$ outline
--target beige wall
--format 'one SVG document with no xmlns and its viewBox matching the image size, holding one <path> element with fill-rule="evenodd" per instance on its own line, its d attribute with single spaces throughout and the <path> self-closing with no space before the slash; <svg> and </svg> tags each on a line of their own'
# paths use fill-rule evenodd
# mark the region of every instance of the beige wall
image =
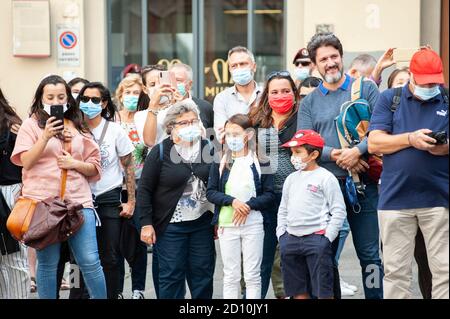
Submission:
<svg viewBox="0 0 450 319">
<path fill-rule="evenodd" d="M 1 45 L 0 50 L 0 86 L 6 96 L 22 117 L 26 116 L 32 101 L 35 90 L 41 79 L 46 75 L 52 73 L 70 78 L 71 74 L 101 81 L 107 81 L 106 72 L 106 0 L 50 0 L 51 46 L 51 56 L 47 58 L 23 58 L 13 57 L 12 40 L 13 36 L 12 21 L 12 0 L 1 0 L 0 5 L 0 41 Z M 80 67 L 58 67 L 57 60 L 57 31 L 56 24 L 66 24 L 79 25 L 80 33 Z M 64 18 L 67 7 L 74 4 L 78 5 L 79 11 L 79 16 L 75 18 Z"/>
<path fill-rule="evenodd" d="M 383 51 L 390 46 L 402 48 L 416 47 L 420 45 L 421 17 L 421 0 L 415 0 L 324 0 L 320 1 L 312 0 L 287 0 L 288 9 L 287 28 L 288 37 L 287 46 L 287 68 L 292 69 L 291 61 L 296 51 L 301 47 L 305 47 L 310 38 L 316 33 L 316 24 L 334 24 L 334 31 L 342 41 L 345 52 L 372 52 Z M 294 12 L 289 12 L 291 7 Z M 407 7 L 407 14 L 404 13 Z"/>
<path fill-rule="evenodd" d="M 441 0 L 421 0 L 421 34 L 420 45 L 430 45 L 435 51 L 440 52 L 440 48 L 441 16 Z"/>
</svg>

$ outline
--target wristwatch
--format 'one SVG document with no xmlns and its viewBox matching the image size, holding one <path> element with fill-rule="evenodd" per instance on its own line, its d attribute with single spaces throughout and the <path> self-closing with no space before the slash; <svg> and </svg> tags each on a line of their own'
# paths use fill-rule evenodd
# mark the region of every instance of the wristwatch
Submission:
<svg viewBox="0 0 450 319">
<path fill-rule="evenodd" d="M 161 110 L 158 110 L 148 109 L 149 112 L 156 116 L 157 116 L 160 111 Z"/>
</svg>

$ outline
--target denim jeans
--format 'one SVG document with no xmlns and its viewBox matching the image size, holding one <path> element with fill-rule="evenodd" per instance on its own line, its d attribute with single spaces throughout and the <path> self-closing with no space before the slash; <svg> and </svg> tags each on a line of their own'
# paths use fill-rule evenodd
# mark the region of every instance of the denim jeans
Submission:
<svg viewBox="0 0 450 319">
<path fill-rule="evenodd" d="M 338 249 L 334 258 L 335 259 L 334 261 L 337 266 L 339 265 L 339 259 L 345 244 L 345 242 L 350 232 L 350 226 L 348 222 L 347 217 L 344 221 L 344 223 L 340 231 L 338 236 L 339 240 Z"/>
<path fill-rule="evenodd" d="M 264 216 L 264 234 L 263 257 L 261 265 L 261 298 L 263 299 L 266 297 L 270 283 L 271 276 L 275 258 L 275 254 L 278 241 L 276 234 L 277 222 L 277 216 L 279 207 L 281 200 L 282 194 L 275 194 L 275 200 L 273 204 L 273 209 L 269 216 Z"/>
<path fill-rule="evenodd" d="M 213 280 L 216 258 L 214 240 L 214 229 L 211 224 L 212 218 L 212 214 L 206 212 L 202 217 L 193 221 L 169 224 L 166 230 L 157 239 L 156 246 L 158 270 L 158 298 L 165 299 L 184 299 L 186 290 L 185 285 L 187 280 L 191 293 L 192 299 L 212 299 L 213 291 Z"/>
<path fill-rule="evenodd" d="M 84 219 L 84 223 L 78 232 L 68 240 L 70 248 L 79 266 L 85 280 L 87 288 L 92 299 L 106 299 L 106 288 L 105 279 L 98 252 L 96 236 L 96 220 L 95 215 L 92 209 L 83 209 Z M 45 249 L 37 251 L 38 266 L 37 267 L 37 284 L 39 297 L 42 299 L 56 299 L 57 294 L 56 290 L 57 268 L 60 257 L 60 243 L 56 243 L 45 248 Z"/>
<path fill-rule="evenodd" d="M 360 261 L 364 291 L 366 299 L 383 299 L 383 282 L 384 272 L 380 257 L 380 242 L 377 207 L 378 203 L 378 189 L 376 184 L 366 184 L 365 196 L 358 195 L 359 202 L 361 206 L 361 212 L 356 214 L 346 200 L 347 213 L 347 217 L 353 237 L 353 241 L 357 256 Z M 342 192 L 345 194 L 345 181 L 339 180 Z"/>
</svg>

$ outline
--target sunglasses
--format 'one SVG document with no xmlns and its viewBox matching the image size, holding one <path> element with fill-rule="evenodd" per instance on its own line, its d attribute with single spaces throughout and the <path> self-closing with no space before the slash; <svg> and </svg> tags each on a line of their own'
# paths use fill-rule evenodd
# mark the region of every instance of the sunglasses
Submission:
<svg viewBox="0 0 450 319">
<path fill-rule="evenodd" d="M 96 97 L 81 96 L 80 99 L 80 101 L 84 103 L 89 103 L 87 102 L 91 101 L 95 104 L 100 104 L 102 100 L 102 98 Z"/>
<path fill-rule="evenodd" d="M 291 77 L 290 73 L 287 71 L 273 71 L 275 72 L 271 72 L 267 77 L 268 82 L 269 81 L 276 77 L 289 78 Z"/>
<path fill-rule="evenodd" d="M 298 67 L 300 66 L 298 65 L 302 65 L 303 67 L 307 67 L 311 65 L 311 62 L 305 61 L 297 61 L 296 63 L 295 61 L 295 66 Z"/>
</svg>

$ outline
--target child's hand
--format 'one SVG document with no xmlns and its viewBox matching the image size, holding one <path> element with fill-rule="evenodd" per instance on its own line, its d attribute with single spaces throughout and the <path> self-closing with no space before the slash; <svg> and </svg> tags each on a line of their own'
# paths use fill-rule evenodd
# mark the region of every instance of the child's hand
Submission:
<svg viewBox="0 0 450 319">
<path fill-rule="evenodd" d="M 249 214 L 251 209 L 250 208 L 248 205 L 242 202 L 237 199 L 234 199 L 232 205 L 232 206 L 235 211 L 236 212 L 243 215 L 247 215 Z"/>
<path fill-rule="evenodd" d="M 233 220 L 232 220 L 234 225 L 236 226 L 240 226 L 245 224 L 248 216 L 248 214 L 241 214 L 235 211 L 234 215 L 233 216 Z"/>
</svg>

